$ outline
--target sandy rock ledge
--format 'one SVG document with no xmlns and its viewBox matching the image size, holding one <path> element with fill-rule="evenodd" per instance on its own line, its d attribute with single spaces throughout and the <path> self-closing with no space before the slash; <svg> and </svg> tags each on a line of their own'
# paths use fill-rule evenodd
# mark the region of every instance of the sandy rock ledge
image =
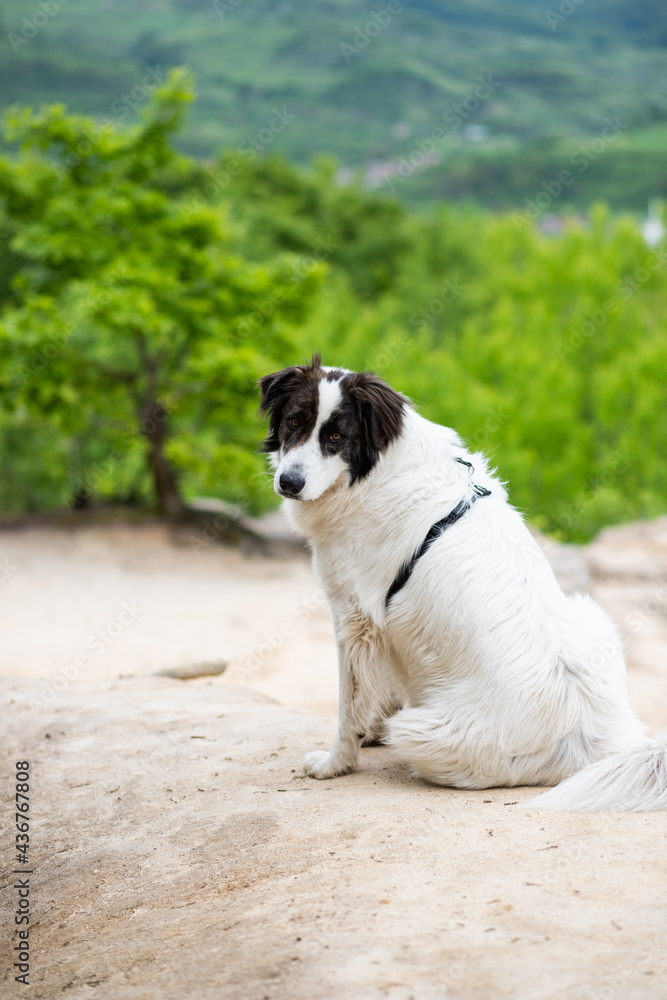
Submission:
<svg viewBox="0 0 667 1000">
<path fill-rule="evenodd" d="M 667 973 L 667 905 L 664 893 L 666 814 L 602 815 L 552 814 L 521 807 L 534 792 L 524 789 L 465 792 L 431 787 L 416 779 L 384 748 L 367 749 L 358 772 L 329 782 L 315 782 L 299 773 L 303 752 L 330 744 L 334 720 L 287 708 L 244 689 L 137 676 L 127 680 L 72 684 L 50 709 L 30 706 L 40 682 L 7 678 L 0 680 L 7 766 L 2 768 L 2 997 L 28 996 L 11 972 L 13 889 L 13 760 L 31 760 L 32 868 L 31 998 L 133 998 L 226 1000 L 310 1000 L 318 998 L 417 1000 L 513 998 L 583 1000 L 611 995 L 663 1000 Z"/>
</svg>

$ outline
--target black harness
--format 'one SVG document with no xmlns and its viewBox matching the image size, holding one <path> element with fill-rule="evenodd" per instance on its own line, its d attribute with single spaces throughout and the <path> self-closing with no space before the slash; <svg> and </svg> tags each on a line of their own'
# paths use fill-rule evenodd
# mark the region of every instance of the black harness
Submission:
<svg viewBox="0 0 667 1000">
<path fill-rule="evenodd" d="M 405 586 L 413 572 L 417 562 L 443 533 L 446 529 L 458 521 L 472 506 L 478 498 L 490 495 L 491 491 L 483 487 L 473 484 L 473 494 L 470 498 L 461 500 L 449 514 L 431 526 L 423 542 L 407 561 L 402 564 L 387 593 L 385 601 L 385 608 L 388 609 L 391 598 Z M 467 466 L 472 475 L 474 468 L 470 462 L 460 458 L 454 460 Z"/>
</svg>

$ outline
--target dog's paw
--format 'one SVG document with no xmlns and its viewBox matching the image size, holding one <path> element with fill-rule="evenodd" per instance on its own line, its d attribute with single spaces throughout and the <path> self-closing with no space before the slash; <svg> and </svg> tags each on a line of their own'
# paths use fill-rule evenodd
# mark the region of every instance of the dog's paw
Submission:
<svg viewBox="0 0 667 1000">
<path fill-rule="evenodd" d="M 320 750 L 307 753 L 304 760 L 304 772 L 315 779 L 326 779 L 347 773 L 353 768 L 350 766 L 342 765 L 340 761 L 336 761 L 329 752 Z"/>
</svg>

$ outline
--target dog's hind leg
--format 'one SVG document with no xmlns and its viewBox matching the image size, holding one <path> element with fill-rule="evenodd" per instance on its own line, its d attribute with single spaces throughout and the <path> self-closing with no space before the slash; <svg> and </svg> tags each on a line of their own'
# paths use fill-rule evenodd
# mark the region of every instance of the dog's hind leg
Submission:
<svg viewBox="0 0 667 1000">
<path fill-rule="evenodd" d="M 436 784 L 464 788 L 483 788 L 495 783 L 490 775 L 481 777 L 478 770 L 480 762 L 472 757 L 470 743 L 462 729 L 448 718 L 444 709 L 424 706 L 400 710 L 386 722 L 387 737 L 385 742 L 424 779 Z"/>
<path fill-rule="evenodd" d="M 395 703 L 395 695 L 391 688 L 388 669 L 383 654 L 384 641 L 380 630 L 365 616 L 354 612 L 335 622 L 339 664 L 339 724 L 336 738 L 330 751 L 314 751 L 306 755 L 304 766 L 306 773 L 315 778 L 329 778 L 349 772 L 357 765 L 360 747 L 368 740 L 384 735 L 384 721 Z"/>
</svg>

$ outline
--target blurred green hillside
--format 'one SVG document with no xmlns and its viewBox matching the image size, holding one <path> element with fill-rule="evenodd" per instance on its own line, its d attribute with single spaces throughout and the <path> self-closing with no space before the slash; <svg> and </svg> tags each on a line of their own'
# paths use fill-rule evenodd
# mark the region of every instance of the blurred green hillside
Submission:
<svg viewBox="0 0 667 1000">
<path fill-rule="evenodd" d="M 473 448 L 488 453 L 510 485 L 511 500 L 538 525 L 562 538 L 584 540 L 604 525 L 667 511 L 667 249 L 647 247 L 635 222 L 598 206 L 554 236 L 545 236 L 524 212 L 493 216 L 473 207 L 436 206 L 428 215 L 410 213 L 400 201 L 336 182 L 327 160 L 305 171 L 280 158 L 243 155 L 233 149 L 211 164 L 177 153 L 173 140 L 190 97 L 190 81 L 178 71 L 148 101 L 137 124 L 108 131 L 57 106 L 38 111 L 18 110 L 9 117 L 7 141 L 17 152 L 0 160 L 0 514 L 68 509 L 94 504 L 131 503 L 178 518 L 189 500 L 205 494 L 256 512 L 276 501 L 259 447 L 262 436 L 254 379 L 320 351 L 327 364 L 374 369 L 413 399 L 427 417 L 456 428 Z"/>
<path fill-rule="evenodd" d="M 435 198 L 470 197 L 482 205 L 503 209 L 521 206 L 569 164 L 578 149 L 600 135 L 608 118 L 622 122 L 622 134 L 599 156 L 592 157 L 560 202 L 557 210 L 587 207 L 594 198 L 605 198 L 614 209 L 644 210 L 648 196 L 667 196 L 667 78 L 664 71 L 667 40 L 667 7 L 659 0 L 557 0 L 536 4 L 531 0 L 378 0 L 330 0 L 302 5 L 290 0 L 155 0 L 137 5 L 129 0 L 47 0 L 33 6 L 21 0 L 4 0 L 0 14 L 0 85 L 3 101 L 33 104 L 56 100 L 119 126 L 145 98 L 141 90 L 147 73 L 165 74 L 169 66 L 185 64 L 196 73 L 200 97 L 182 135 L 181 148 L 201 158 L 248 143 L 304 164 L 320 153 L 334 156 L 342 167 L 361 172 L 369 183 L 392 188 L 400 199 L 425 206 Z M 417 160 L 437 129 L 443 133 L 426 164 L 395 184 L 382 178 L 404 160 Z M 288 120 L 279 132 L 268 127 L 277 107 Z"/>
</svg>

